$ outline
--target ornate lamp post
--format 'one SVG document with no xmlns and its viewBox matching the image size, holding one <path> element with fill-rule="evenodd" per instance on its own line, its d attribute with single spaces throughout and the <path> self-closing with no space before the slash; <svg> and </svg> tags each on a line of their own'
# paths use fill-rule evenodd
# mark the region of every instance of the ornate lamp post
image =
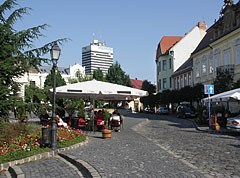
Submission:
<svg viewBox="0 0 240 178">
<path fill-rule="evenodd" d="M 56 72 L 57 64 L 60 54 L 61 50 L 57 44 L 56 42 L 52 47 L 50 51 L 51 55 L 51 58 L 53 65 L 53 96 L 52 115 L 52 129 L 51 136 L 52 148 L 53 150 L 56 149 L 57 145 L 57 141 L 56 136 L 57 132 L 56 121 L 55 104 L 56 100 Z"/>
</svg>

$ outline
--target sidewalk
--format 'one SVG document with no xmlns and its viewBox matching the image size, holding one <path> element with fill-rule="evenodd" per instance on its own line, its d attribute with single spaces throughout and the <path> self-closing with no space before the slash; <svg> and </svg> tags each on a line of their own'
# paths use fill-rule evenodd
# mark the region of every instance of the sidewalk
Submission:
<svg viewBox="0 0 240 178">
<path fill-rule="evenodd" d="M 192 123 L 193 121 L 194 127 L 195 125 L 196 130 L 204 132 L 206 132 L 214 134 L 218 133 L 219 134 L 237 134 L 237 133 L 233 131 L 223 127 L 220 128 L 220 130 L 213 130 L 208 128 L 210 127 L 206 126 L 198 126 L 194 119 L 189 119 Z"/>
</svg>

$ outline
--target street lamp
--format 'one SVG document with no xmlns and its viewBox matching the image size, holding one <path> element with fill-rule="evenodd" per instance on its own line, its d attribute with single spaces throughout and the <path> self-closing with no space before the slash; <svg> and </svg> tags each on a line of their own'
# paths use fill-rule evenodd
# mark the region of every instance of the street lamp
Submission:
<svg viewBox="0 0 240 178">
<path fill-rule="evenodd" d="M 55 104 L 56 100 L 56 93 L 55 95 L 56 89 L 56 72 L 57 64 L 60 54 L 61 50 L 57 44 L 55 42 L 50 51 L 51 55 L 51 59 L 53 64 L 53 94 L 53 98 L 52 115 L 52 124 L 51 139 L 52 145 L 51 145 L 53 150 L 56 149 L 57 145 L 57 141 L 56 136 L 57 132 L 56 121 Z"/>
</svg>

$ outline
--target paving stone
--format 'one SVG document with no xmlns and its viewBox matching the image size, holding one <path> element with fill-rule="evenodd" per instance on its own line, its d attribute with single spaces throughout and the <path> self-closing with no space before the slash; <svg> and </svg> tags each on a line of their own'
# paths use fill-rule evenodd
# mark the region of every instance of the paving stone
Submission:
<svg viewBox="0 0 240 178">
<path fill-rule="evenodd" d="M 196 131 L 192 124 L 189 120 L 184 119 L 180 119 L 172 116 L 164 116 L 148 115 L 150 121 L 145 125 L 140 133 L 141 134 L 148 138 L 151 138 L 154 142 L 159 144 L 171 151 L 185 160 L 203 171 L 209 172 L 211 176 L 218 177 L 233 177 L 233 175 L 240 177 L 240 157 L 239 152 L 240 144 L 240 140 L 238 135 L 233 136 L 229 135 L 219 134 L 211 134 L 203 132 Z"/>
<path fill-rule="evenodd" d="M 91 165 L 100 172 L 100 171 L 104 173 L 106 177 L 149 177 L 205 177 L 205 175 L 197 170 L 184 164 L 178 159 L 173 156 L 164 150 L 160 148 L 153 142 L 148 140 L 142 133 L 138 133 L 130 128 L 146 120 L 139 118 L 135 118 L 125 117 L 124 129 L 119 133 L 113 131 L 111 139 L 101 139 L 101 132 L 92 133 L 88 133 L 89 139 L 89 143 L 82 147 L 80 147 L 75 150 L 70 150 L 65 153 L 73 155 L 77 158 L 85 161 Z"/>
</svg>

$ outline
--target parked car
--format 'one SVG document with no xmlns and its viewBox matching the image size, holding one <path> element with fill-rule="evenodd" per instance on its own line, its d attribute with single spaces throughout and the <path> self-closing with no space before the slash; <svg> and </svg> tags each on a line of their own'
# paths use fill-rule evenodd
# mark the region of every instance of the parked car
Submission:
<svg viewBox="0 0 240 178">
<path fill-rule="evenodd" d="M 156 113 L 159 114 L 168 114 L 169 112 L 167 108 L 165 107 L 161 107 L 157 109 Z"/>
<path fill-rule="evenodd" d="M 144 110 L 145 113 L 154 113 L 154 109 L 149 107 L 146 107 Z"/>
<path fill-rule="evenodd" d="M 240 115 L 237 115 L 239 116 L 227 118 L 227 126 L 226 124 L 227 129 L 229 129 L 235 131 L 240 132 Z"/>
<path fill-rule="evenodd" d="M 195 112 L 189 107 L 184 105 L 179 105 L 177 108 L 177 117 L 183 118 L 187 118 L 194 117 L 196 116 Z"/>
</svg>

